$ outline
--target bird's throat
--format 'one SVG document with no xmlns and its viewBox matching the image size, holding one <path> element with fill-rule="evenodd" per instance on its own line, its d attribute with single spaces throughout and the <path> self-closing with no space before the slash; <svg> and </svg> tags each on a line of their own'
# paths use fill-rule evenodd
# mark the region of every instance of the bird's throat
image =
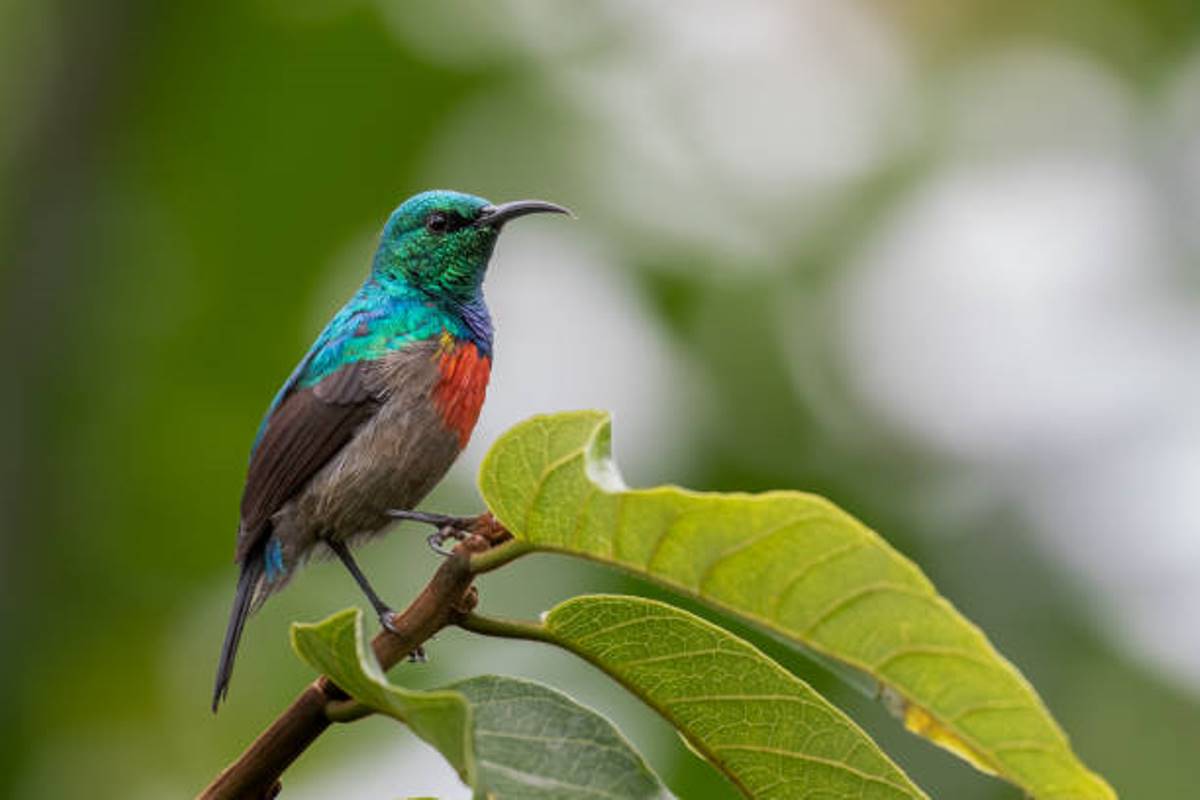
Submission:
<svg viewBox="0 0 1200 800">
<path fill-rule="evenodd" d="M 437 358 L 439 378 L 434 390 L 434 402 L 444 425 L 458 437 L 460 449 L 465 447 L 476 424 L 485 396 L 490 375 L 491 359 L 489 355 L 482 353 L 474 341 L 457 340 L 447 332 L 441 336 Z"/>
<path fill-rule="evenodd" d="M 458 315 L 470 332 L 471 338 L 480 349 L 481 353 L 490 359 L 493 336 L 493 328 L 489 310 L 481 295 L 469 302 L 459 306 Z"/>
</svg>

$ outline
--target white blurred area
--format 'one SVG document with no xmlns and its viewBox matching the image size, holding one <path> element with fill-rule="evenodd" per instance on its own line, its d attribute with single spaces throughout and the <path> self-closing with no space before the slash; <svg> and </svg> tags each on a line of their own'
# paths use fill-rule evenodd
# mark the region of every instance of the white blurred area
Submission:
<svg viewBox="0 0 1200 800">
<path fill-rule="evenodd" d="M 841 287 L 846 363 L 863 398 L 892 425 L 985 478 L 998 495 L 1026 512 L 1048 551 L 1084 580 L 1098 604 L 1098 628 L 1119 630 L 1134 646 L 1127 650 L 1150 657 L 1194 687 L 1200 687 L 1200 642 L 1192 632 L 1200 595 L 1194 572 L 1200 561 L 1200 376 L 1195 369 L 1200 343 L 1196 296 L 1184 281 L 1185 245 L 1175 234 L 1198 217 L 1166 196 L 1156 168 L 1188 167 L 1187 145 L 1194 149 L 1200 116 L 1191 119 L 1192 142 L 1181 136 L 1155 153 L 1156 139 L 1137 128 L 1145 112 L 1103 69 L 1067 52 L 1019 52 L 976 67 L 947 101 L 952 152 L 868 245 Z M 1196 96 L 1194 80 L 1164 107 Z"/>
<path fill-rule="evenodd" d="M 498 245 L 486 291 L 496 330 L 495 360 L 487 400 L 470 444 L 455 468 L 456 474 L 472 480 L 487 449 L 508 428 L 534 414 L 590 407 L 612 412 L 615 453 L 631 483 L 665 482 L 682 467 L 691 433 L 703 403 L 685 353 L 666 338 L 618 264 L 596 244 L 583 239 L 581 223 L 557 219 L 544 219 L 536 232 L 513 224 Z"/>
<path fill-rule="evenodd" d="M 353 797 L 386 798 L 396 796 L 396 786 L 403 786 L 408 796 L 438 798 L 442 800 L 469 800 L 471 792 L 445 760 L 437 756 L 436 751 L 393 724 L 387 727 L 379 726 L 375 740 L 363 750 L 354 753 L 352 757 L 328 765 L 316 774 L 288 783 L 287 794 L 289 800 L 324 800 L 346 796 L 347 787 L 353 787 Z"/>
<path fill-rule="evenodd" d="M 1200 425 L 1197 293 L 1184 268 L 1200 244 L 1200 56 L 1152 103 L 1086 55 L 1048 42 L 975 53 L 923 83 L 909 40 L 871 5 L 845 1 L 609 3 L 580 7 L 512 0 L 495 4 L 465 33 L 461 3 L 442 4 L 423 15 L 388 14 L 396 35 L 444 61 L 478 63 L 516 56 L 532 64 L 536 82 L 467 111 L 445 136 L 456 147 L 474 140 L 501 181 L 515 185 L 536 158 L 557 158 L 561 171 L 578 176 L 573 190 L 616 234 L 627 255 L 677 248 L 708 253 L 707 269 L 782 271 L 859 184 L 900 159 L 922 153 L 931 163 L 841 268 L 830 295 L 838 326 L 832 345 L 863 408 L 920 447 L 963 466 L 1001 500 L 1025 512 L 1044 545 L 1096 597 L 1097 628 L 1125 637 L 1131 648 L 1200 689 L 1200 642 L 1190 628 L 1200 606 Z M 579 256 L 554 243 L 546 255 L 509 252 L 527 271 L 494 283 L 504 349 L 522 352 L 520 364 L 498 367 L 496 396 L 481 441 L 525 411 L 513 386 L 536 386 L 557 404 L 582 399 L 621 408 L 619 424 L 643 434 L 670 420 L 670 413 L 646 415 L 644 399 L 668 398 L 675 378 L 655 379 L 676 357 L 598 261 L 570 275 L 554 271 Z M 546 334 L 506 308 L 532 296 L 558 332 L 583 315 L 589 331 L 635 329 L 631 342 L 603 341 L 599 351 L 615 365 L 590 389 L 570 389 L 582 372 L 558 383 L 536 349 Z M 486 137 L 489 103 L 525 102 L 541 94 L 560 115 L 589 132 L 568 152 L 556 152 L 538 118 Z M 796 328 L 780 326 L 786 344 Z"/>
<path fill-rule="evenodd" d="M 431 174 L 461 176 L 469 185 L 482 175 L 518 187 L 553 158 L 556 173 L 576 176 L 572 195 L 605 221 L 660 247 L 698 247 L 733 270 L 777 264 L 778 246 L 805 234 L 845 192 L 909 139 L 912 116 L 903 107 L 913 89 L 910 59 L 885 22 L 858 4 L 827 0 L 725 2 L 715 0 L 647 4 L 621 0 L 578 6 L 527 0 L 510 0 L 486 6 L 448 1 L 415 16 L 384 2 L 380 8 L 406 46 L 424 50 L 435 60 L 479 66 L 517 57 L 530 63 L 534 83 L 522 82 L 500 97 L 481 98 L 443 138 L 447 145 L 431 159 Z M 532 93 L 545 100 L 520 126 L 507 119 Z M 555 134 L 564 117 L 569 127 L 570 149 Z"/>
</svg>

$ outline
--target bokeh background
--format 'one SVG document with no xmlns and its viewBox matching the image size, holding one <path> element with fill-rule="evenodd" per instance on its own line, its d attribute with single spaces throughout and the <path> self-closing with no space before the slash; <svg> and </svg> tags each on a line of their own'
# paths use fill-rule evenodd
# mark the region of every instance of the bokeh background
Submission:
<svg viewBox="0 0 1200 800">
<path fill-rule="evenodd" d="M 487 285 L 499 334 L 495 380 L 471 451 L 426 507 L 468 513 L 479 506 L 472 479 L 487 442 L 532 412 L 596 406 L 614 411 L 616 451 L 630 484 L 676 482 L 703 489 L 805 488 L 831 496 L 909 554 L 1036 684 L 1084 758 L 1129 798 L 1192 798 L 1200 781 L 1200 316 L 1200 6 L 1191 0 L 656 2 L 401 2 L 291 0 L 79 3 L 0 2 L 0 359 L 0 687 L 0 795 L 18 798 L 167 798 L 193 795 L 312 677 L 287 648 L 286 627 L 362 601 L 339 566 L 317 564 L 250 623 L 227 706 L 214 719 L 206 705 L 235 575 L 230 560 L 246 453 L 263 408 L 316 332 L 361 278 L 386 213 L 412 192 L 446 186 L 501 200 L 535 196 L 571 205 L 579 220 L 525 220 L 504 234 Z M 480 641 L 450 630 L 431 645 L 429 665 L 399 667 L 394 678 L 422 687 L 485 671 L 530 676 L 569 690 L 618 721 L 682 798 L 734 795 L 666 726 L 588 667 L 537 646 Z M 373 719 L 327 735 L 287 774 L 285 798 L 466 796 L 440 758 L 393 722 Z M 748 633 L 858 718 L 935 797 L 998 800 L 1018 794 L 900 730 L 881 708 L 798 656 Z M 545 556 L 483 581 L 485 609 L 530 615 L 577 591 L 655 591 L 604 570 Z M 400 604 L 437 564 L 415 529 L 402 528 L 362 554 L 368 572 Z"/>
</svg>

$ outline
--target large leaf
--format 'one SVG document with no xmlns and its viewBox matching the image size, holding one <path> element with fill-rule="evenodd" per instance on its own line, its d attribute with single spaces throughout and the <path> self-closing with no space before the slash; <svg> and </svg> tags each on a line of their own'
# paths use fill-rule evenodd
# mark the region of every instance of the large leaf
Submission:
<svg viewBox="0 0 1200 800">
<path fill-rule="evenodd" d="M 363 638 L 361 610 L 349 608 L 315 625 L 295 624 L 292 628 L 293 649 L 306 661 L 366 707 L 404 722 L 420 737 L 438 749 L 478 797 L 542 800 L 596 800 L 601 797 L 649 800 L 671 796 L 636 751 L 609 721 L 559 692 L 532 682 L 493 676 L 476 677 L 436 691 L 410 691 L 389 683 Z"/>
<path fill-rule="evenodd" d="M 866 674 L 909 729 L 958 754 L 982 770 L 1002 776 L 1037 798 L 1114 798 L 1113 790 L 1076 758 L 1067 739 L 1029 683 L 932 585 L 917 567 L 861 523 L 819 496 L 785 491 L 757 495 L 696 493 L 673 487 L 626 489 L 610 457 L 610 422 L 603 412 L 575 412 L 533 418 L 504 433 L 486 456 L 480 472 L 480 489 L 491 512 L 528 548 L 582 556 L 621 567 L 697 597 L 722 610 Z"/>
<path fill-rule="evenodd" d="M 535 635 L 579 654 L 621 682 L 671 721 L 689 743 L 749 796 L 757 799 L 807 797 L 828 800 L 909 800 L 926 797 L 859 727 L 810 687 L 742 639 L 694 615 L 663 603 L 636 597 L 582 596 L 563 602 L 545 616 Z"/>
</svg>

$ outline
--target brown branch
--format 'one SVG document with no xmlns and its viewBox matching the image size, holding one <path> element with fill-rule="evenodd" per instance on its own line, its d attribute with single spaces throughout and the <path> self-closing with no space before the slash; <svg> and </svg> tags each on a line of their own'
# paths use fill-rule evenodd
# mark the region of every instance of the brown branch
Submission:
<svg viewBox="0 0 1200 800">
<path fill-rule="evenodd" d="M 347 700 L 348 696 L 324 675 L 312 682 L 247 748 L 238 759 L 223 770 L 198 796 L 198 800 L 266 800 L 279 794 L 281 774 L 333 723 L 328 712 L 331 705 Z M 510 536 L 488 513 L 476 519 L 470 533 L 445 560 L 422 591 L 405 610 L 391 618 L 392 631 L 382 630 L 371 643 L 375 656 L 385 671 L 416 650 L 437 632 L 470 611 L 476 602 L 470 558 Z"/>
</svg>

